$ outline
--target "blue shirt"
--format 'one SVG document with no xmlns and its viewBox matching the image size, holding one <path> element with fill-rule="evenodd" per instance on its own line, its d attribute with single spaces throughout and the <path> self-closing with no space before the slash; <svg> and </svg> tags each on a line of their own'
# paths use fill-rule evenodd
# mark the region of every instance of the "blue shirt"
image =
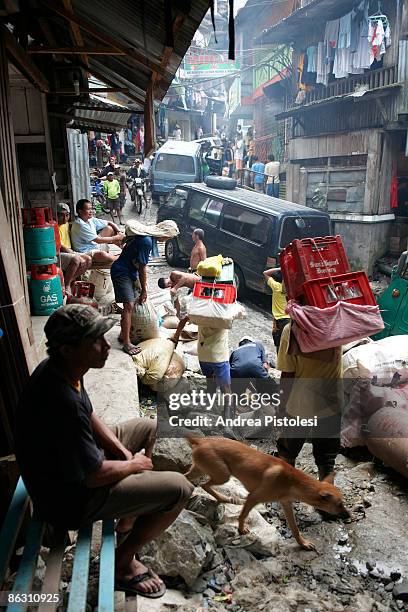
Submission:
<svg viewBox="0 0 408 612">
<path fill-rule="evenodd" d="M 251 170 L 261 174 L 255 174 L 254 177 L 254 183 L 257 184 L 263 184 L 264 180 L 264 178 L 265 164 L 261 162 L 255 162 L 257 163 L 253 164 Z"/>
<path fill-rule="evenodd" d="M 111 266 L 111 278 L 113 279 L 122 276 L 130 277 L 132 280 L 136 280 L 138 276 L 138 264 L 147 264 L 149 260 L 149 256 L 152 250 L 153 241 L 150 236 L 137 236 L 129 242 L 124 247 L 120 256 Z"/>
<path fill-rule="evenodd" d="M 99 232 L 108 225 L 107 221 L 99 219 L 95 217 L 91 217 L 88 222 L 83 221 L 80 217 L 77 217 L 71 227 L 71 241 L 74 252 L 85 253 L 91 250 L 98 249 L 100 244 L 93 242 L 96 237 L 97 238 Z"/>
<path fill-rule="evenodd" d="M 231 377 L 238 378 L 265 377 L 266 371 L 263 365 L 266 361 L 265 351 L 263 345 L 257 342 L 247 342 L 233 351 L 230 357 L 230 361 Z"/>
</svg>

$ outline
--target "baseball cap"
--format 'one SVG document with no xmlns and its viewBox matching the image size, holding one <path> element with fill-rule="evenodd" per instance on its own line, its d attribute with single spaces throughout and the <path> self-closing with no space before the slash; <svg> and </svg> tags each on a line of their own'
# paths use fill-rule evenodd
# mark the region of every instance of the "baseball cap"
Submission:
<svg viewBox="0 0 408 612">
<path fill-rule="evenodd" d="M 241 344 L 243 341 L 256 342 L 251 336 L 245 335 L 239 340 L 239 344 Z"/>
<path fill-rule="evenodd" d="M 111 171 L 107 173 L 107 176 L 111 176 L 110 175 L 114 176 L 114 172 Z"/>
<path fill-rule="evenodd" d="M 100 337 L 103 335 L 117 323 L 116 318 L 112 317 L 104 317 L 92 306 L 81 304 L 70 304 L 57 309 L 49 318 L 44 328 L 44 331 L 47 338 L 47 346 L 60 346 L 64 344 L 75 344 L 88 337 Z"/>
<path fill-rule="evenodd" d="M 70 214 L 70 208 L 68 204 L 63 202 L 59 202 L 57 206 L 57 210 L 59 214 L 60 213 L 65 212 Z"/>
</svg>

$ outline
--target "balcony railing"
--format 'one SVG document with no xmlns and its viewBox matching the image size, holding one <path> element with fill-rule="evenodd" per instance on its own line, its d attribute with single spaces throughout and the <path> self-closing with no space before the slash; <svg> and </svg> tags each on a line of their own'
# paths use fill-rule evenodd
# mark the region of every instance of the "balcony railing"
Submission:
<svg viewBox="0 0 408 612">
<path fill-rule="evenodd" d="M 392 66 L 368 72 L 360 75 L 354 75 L 347 78 L 340 79 L 326 86 L 317 85 L 315 88 L 307 93 L 303 104 L 307 104 L 311 102 L 315 102 L 353 93 L 361 87 L 365 87 L 368 91 L 389 86 L 398 82 L 398 70 L 396 66 Z"/>
</svg>

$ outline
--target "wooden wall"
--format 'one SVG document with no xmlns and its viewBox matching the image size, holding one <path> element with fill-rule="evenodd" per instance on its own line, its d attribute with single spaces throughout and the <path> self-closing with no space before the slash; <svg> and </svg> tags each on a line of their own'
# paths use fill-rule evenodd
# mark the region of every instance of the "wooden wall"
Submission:
<svg viewBox="0 0 408 612">
<path fill-rule="evenodd" d="M 0 326 L 2 333 L 0 340 L 0 454 L 5 455 L 13 450 L 12 431 L 12 415 L 23 386 L 37 363 L 36 354 L 30 319 L 20 207 L 20 199 L 11 106 L 7 59 L 3 41 L 0 39 Z"/>
</svg>

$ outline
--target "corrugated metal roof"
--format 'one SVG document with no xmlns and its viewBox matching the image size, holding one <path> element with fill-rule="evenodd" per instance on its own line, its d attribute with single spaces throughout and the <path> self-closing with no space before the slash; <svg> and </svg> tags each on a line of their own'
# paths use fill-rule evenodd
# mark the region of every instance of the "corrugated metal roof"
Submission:
<svg viewBox="0 0 408 612">
<path fill-rule="evenodd" d="M 167 0 L 150 0 L 146 2 L 127 0 L 91 0 L 72 0 L 72 7 L 77 17 L 83 17 L 101 31 L 114 38 L 125 47 L 129 47 L 145 55 L 149 59 L 160 62 L 166 47 L 166 30 L 164 4 Z M 188 48 L 195 32 L 209 7 L 209 0 L 191 0 L 189 11 L 175 36 L 174 49 L 170 56 L 166 69 L 170 73 L 159 81 L 155 97 L 160 100 L 166 92 L 171 80 Z M 110 73 L 116 72 L 118 77 L 123 77 L 134 85 L 137 90 L 145 92 L 150 78 L 151 71 L 140 66 L 136 68 L 133 62 L 125 56 L 105 56 L 102 62 L 96 62 L 109 69 Z M 95 42 L 89 34 L 81 30 L 85 42 Z M 95 61 L 91 55 L 89 58 L 91 66 Z M 178 13 L 173 8 L 173 18 Z"/>
<path fill-rule="evenodd" d="M 161 101 L 165 94 L 183 57 L 187 50 L 196 31 L 209 7 L 209 0 L 105 0 L 71 0 L 72 12 L 83 42 L 84 49 L 104 46 L 104 41 L 108 52 L 111 39 L 126 52 L 122 55 L 87 55 L 90 71 L 94 70 L 99 73 L 93 75 L 111 87 L 127 87 L 131 97 L 138 98 L 138 103 L 142 109 L 147 89 L 152 80 L 152 73 L 154 69 L 160 73 L 155 80 L 154 95 L 156 101 Z M 72 41 L 72 33 L 69 26 L 69 11 L 64 10 L 62 3 L 54 3 L 50 0 L 37 0 L 39 7 L 38 13 L 32 13 L 23 3 L 21 11 L 26 13 L 27 21 L 31 24 L 30 33 L 36 45 L 68 47 L 77 46 Z M 178 25 L 174 38 L 174 46 L 169 54 L 166 44 L 166 32 L 165 7 L 169 2 L 172 6 L 172 21 Z M 67 59 L 74 65 L 87 69 L 82 57 L 67 54 L 64 58 L 65 66 L 69 66 Z M 36 21 L 37 15 L 45 21 L 53 42 Z M 47 58 L 38 56 L 33 59 L 40 65 Z M 136 61 L 134 54 L 141 56 L 142 62 Z M 161 66 L 164 55 L 166 60 L 165 66 Z M 59 54 L 57 61 L 64 57 Z M 143 65 L 145 57 L 148 65 Z"/>
</svg>

